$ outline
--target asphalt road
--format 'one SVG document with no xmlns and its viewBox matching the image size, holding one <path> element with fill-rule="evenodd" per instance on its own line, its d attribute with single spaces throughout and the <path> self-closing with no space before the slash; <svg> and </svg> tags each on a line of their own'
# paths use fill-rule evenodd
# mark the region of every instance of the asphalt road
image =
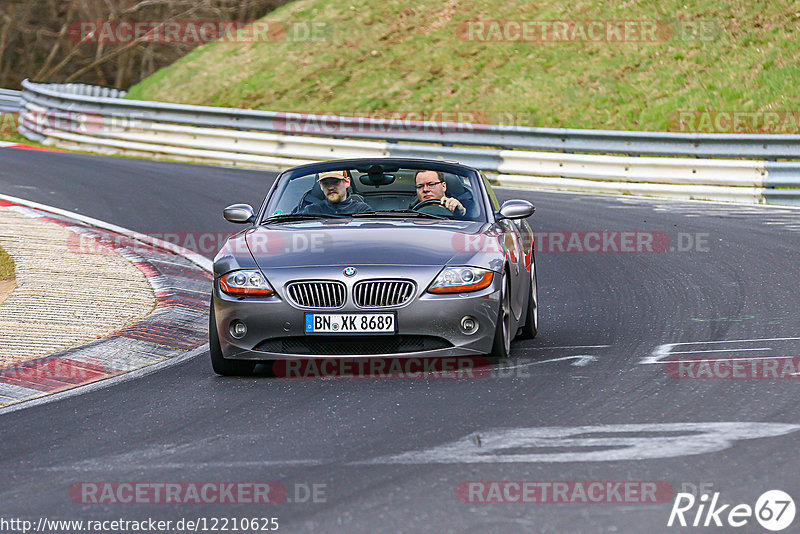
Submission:
<svg viewBox="0 0 800 534">
<path fill-rule="evenodd" d="M 544 248 L 537 256 L 541 308 L 539 337 L 512 344 L 512 358 L 475 379 L 321 380 L 217 377 L 205 355 L 148 376 L 90 393 L 0 416 L 0 519 L 96 520 L 199 519 L 210 529 L 215 518 L 277 517 L 282 532 L 666 532 L 676 492 L 696 486 L 719 492 L 718 503 L 755 505 L 762 492 L 779 488 L 800 499 L 800 409 L 796 379 L 680 379 L 663 358 L 737 358 L 770 357 L 782 365 L 800 354 L 800 288 L 796 271 L 800 241 L 800 211 L 611 197 L 497 190 L 501 201 L 512 197 L 532 200 L 538 210 L 530 220 Z M 4 150 L 0 152 L 0 192 L 74 211 L 143 232 L 230 232 L 238 229 L 221 219 L 221 208 L 236 201 L 258 205 L 274 173 L 90 156 Z M 288 500 L 272 504 L 85 504 L 79 492 L 96 483 L 276 482 L 288 490 Z M 569 240 L 607 232 L 648 232 L 664 252 L 577 252 Z M 574 488 L 591 482 L 653 482 L 668 495 L 623 504 L 607 483 L 599 502 L 587 503 Z M 482 503 L 498 487 L 514 499 L 513 485 L 491 485 L 487 481 L 541 482 L 528 497 L 540 499 L 549 487 L 551 502 Z M 552 481 L 578 482 L 557 497 Z M 752 516 L 742 531 L 764 531 Z M 691 524 L 698 509 L 697 504 L 684 515 Z M 727 526 L 687 530 L 729 531 Z M 558 238 L 569 252 L 558 252 Z M 316 500 L 307 493 L 316 484 Z M 718 517 L 725 523 L 730 507 Z M 799 518 L 786 532 L 798 530 Z"/>
</svg>

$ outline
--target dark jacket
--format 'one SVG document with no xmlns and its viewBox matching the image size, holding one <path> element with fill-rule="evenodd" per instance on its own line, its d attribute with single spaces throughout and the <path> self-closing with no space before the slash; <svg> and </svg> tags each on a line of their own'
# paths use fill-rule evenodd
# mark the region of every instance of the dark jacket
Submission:
<svg viewBox="0 0 800 534">
<path fill-rule="evenodd" d="M 316 203 L 308 205 L 298 212 L 304 214 L 337 215 L 344 215 L 374 211 L 369 205 L 362 201 L 356 200 L 349 195 L 346 200 L 336 203 L 330 202 L 327 198 L 320 203 Z"/>
</svg>

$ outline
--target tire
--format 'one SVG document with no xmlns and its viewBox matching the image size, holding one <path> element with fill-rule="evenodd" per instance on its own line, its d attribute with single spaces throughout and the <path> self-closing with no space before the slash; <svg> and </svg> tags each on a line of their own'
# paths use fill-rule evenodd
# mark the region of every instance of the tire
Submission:
<svg viewBox="0 0 800 534">
<path fill-rule="evenodd" d="M 213 370 L 216 374 L 224 376 L 239 376 L 252 374 L 257 362 L 245 360 L 237 360 L 225 359 L 222 354 L 215 318 L 215 312 L 212 298 L 209 315 L 209 351 Z"/>
<path fill-rule="evenodd" d="M 492 350 L 490 357 L 495 360 L 500 360 L 507 359 L 510 354 L 511 333 L 510 328 L 512 317 L 510 303 L 510 292 L 506 276 L 503 276 L 500 303 L 496 328 Z"/>
<path fill-rule="evenodd" d="M 535 338 L 538 332 L 538 289 L 535 271 L 535 267 L 532 266 L 532 276 L 525 321 L 519 332 L 518 337 L 521 339 L 531 339 Z"/>
</svg>

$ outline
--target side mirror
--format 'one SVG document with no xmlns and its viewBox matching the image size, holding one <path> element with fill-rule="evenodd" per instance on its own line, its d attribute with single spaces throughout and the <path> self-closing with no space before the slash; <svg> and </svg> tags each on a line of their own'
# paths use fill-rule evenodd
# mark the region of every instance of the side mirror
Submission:
<svg viewBox="0 0 800 534">
<path fill-rule="evenodd" d="M 508 200 L 501 205 L 499 212 L 501 219 L 522 219 L 531 216 L 535 211 L 535 207 L 529 202 L 525 200 Z"/>
<path fill-rule="evenodd" d="M 254 209 L 248 204 L 235 204 L 227 207 L 223 210 L 223 215 L 224 219 L 230 222 L 239 224 L 252 223 L 255 219 Z"/>
</svg>

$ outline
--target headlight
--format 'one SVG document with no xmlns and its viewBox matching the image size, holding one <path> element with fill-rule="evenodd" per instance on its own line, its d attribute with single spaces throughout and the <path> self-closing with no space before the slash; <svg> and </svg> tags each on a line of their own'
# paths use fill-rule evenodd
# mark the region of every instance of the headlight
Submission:
<svg viewBox="0 0 800 534">
<path fill-rule="evenodd" d="M 257 270 L 241 270 L 228 273 L 220 277 L 220 285 L 222 290 L 229 295 L 238 296 L 252 295 L 257 296 L 271 296 L 275 293 L 264 276 Z"/>
<path fill-rule="evenodd" d="M 493 277 L 493 272 L 488 270 L 474 267 L 447 267 L 442 270 L 428 289 L 428 292 L 435 293 L 453 293 L 477 291 L 486 288 L 491 284 Z"/>
</svg>

